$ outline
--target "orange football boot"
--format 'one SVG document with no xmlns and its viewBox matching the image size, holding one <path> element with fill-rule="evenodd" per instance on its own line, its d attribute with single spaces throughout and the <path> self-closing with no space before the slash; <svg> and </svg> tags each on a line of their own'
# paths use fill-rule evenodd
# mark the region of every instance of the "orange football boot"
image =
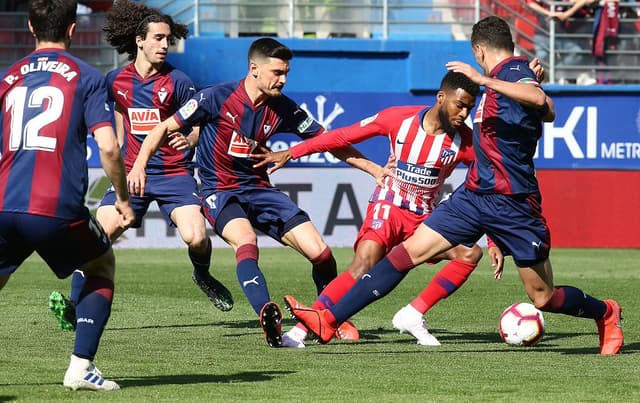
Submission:
<svg viewBox="0 0 640 403">
<path fill-rule="evenodd" d="M 346 321 L 340 325 L 336 331 L 335 336 L 338 339 L 343 340 L 358 341 L 360 338 L 359 331 L 351 321 Z"/>
<path fill-rule="evenodd" d="M 624 343 L 624 338 L 621 323 L 621 308 L 617 301 L 608 299 L 603 301 L 607 306 L 607 310 L 604 316 L 596 322 L 598 327 L 600 342 L 600 355 L 614 355 L 619 352 Z"/>
<path fill-rule="evenodd" d="M 337 327 L 330 324 L 325 317 L 327 310 L 316 310 L 298 303 L 296 299 L 293 296 L 287 295 L 284 298 L 285 304 L 288 310 L 294 318 L 305 326 L 314 337 L 316 341 L 322 344 L 328 343 L 335 335 Z"/>
</svg>

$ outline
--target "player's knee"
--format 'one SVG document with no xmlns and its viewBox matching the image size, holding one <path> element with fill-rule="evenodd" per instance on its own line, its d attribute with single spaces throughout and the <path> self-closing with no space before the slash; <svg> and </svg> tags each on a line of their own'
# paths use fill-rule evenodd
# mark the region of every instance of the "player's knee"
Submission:
<svg viewBox="0 0 640 403">
<path fill-rule="evenodd" d="M 208 237 L 205 231 L 199 231 L 191 228 L 188 230 L 181 234 L 184 242 L 188 245 L 190 249 L 199 250 L 206 249 L 208 245 Z"/>
<path fill-rule="evenodd" d="M 376 262 L 371 257 L 366 255 L 356 254 L 352 262 L 347 269 L 354 279 L 359 279 L 363 275 L 369 272 L 370 270 Z"/>
<path fill-rule="evenodd" d="M 474 263 L 474 264 L 478 263 L 481 259 L 483 255 L 483 253 L 482 249 L 478 245 L 474 245 L 474 246 L 470 248 L 466 248 L 459 259 L 469 263 Z"/>
<path fill-rule="evenodd" d="M 101 226 L 108 237 L 112 240 L 121 234 L 125 229 L 119 226 L 119 216 L 117 210 L 112 206 L 100 206 L 96 212 L 96 219 Z"/>
</svg>

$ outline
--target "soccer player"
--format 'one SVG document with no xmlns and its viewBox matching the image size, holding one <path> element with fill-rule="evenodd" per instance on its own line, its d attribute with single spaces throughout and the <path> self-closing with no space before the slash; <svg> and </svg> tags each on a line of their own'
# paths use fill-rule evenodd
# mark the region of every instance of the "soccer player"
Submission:
<svg viewBox="0 0 640 403">
<path fill-rule="evenodd" d="M 63 383 L 66 388 L 110 391 L 119 389 L 118 383 L 105 379 L 93 363 L 102 333 L 110 315 L 114 289 L 115 259 L 109 239 L 84 205 L 84 198 L 87 187 L 87 129 L 92 132 L 98 144 L 102 166 L 114 186 L 116 207 L 121 226 L 127 226 L 135 219 L 128 195 L 123 161 L 111 122 L 105 80 L 96 69 L 67 52 L 76 27 L 76 0 L 30 0 L 28 7 L 28 25 L 35 38 L 35 50 L 2 73 L 0 84 L 0 117 L 2 157 L 0 161 L 0 289 L 6 284 L 10 276 L 35 250 L 59 278 L 66 278 L 78 267 L 83 266 L 86 279 L 76 307 L 78 322 L 74 348 Z"/>
<path fill-rule="evenodd" d="M 273 38 L 260 38 L 251 43 L 248 54 L 249 69 L 245 78 L 235 82 L 224 83 L 201 90 L 172 116 L 150 131 L 128 176 L 130 190 L 134 195 L 143 192 L 145 185 L 145 168 L 154 150 L 169 136 L 181 128 L 199 124 L 200 134 L 196 158 L 202 183 L 203 208 L 205 215 L 217 234 L 232 247 L 236 254 L 238 282 L 258 316 L 268 344 L 272 347 L 280 347 L 282 343 L 281 324 L 282 315 L 279 306 L 270 298 L 265 278 L 258 265 L 257 235 L 254 228 L 299 252 L 312 263 L 312 277 L 318 293 L 337 275 L 336 263 L 331 251 L 307 215 L 286 195 L 271 185 L 265 168 L 254 168 L 250 155 L 257 146 L 263 147 L 271 136 L 280 132 L 293 132 L 304 138 L 320 134 L 324 128 L 282 92 L 290 68 L 291 50 Z M 352 148 L 336 151 L 336 155 L 347 162 L 369 168 L 370 174 L 379 173 L 382 168 L 364 158 Z"/>
<path fill-rule="evenodd" d="M 466 181 L 419 226 L 413 235 L 395 248 L 370 271 L 366 279 L 361 279 L 335 306 L 325 310 L 313 310 L 299 306 L 293 297 L 284 297 L 295 316 L 324 343 L 330 341 L 337 326 L 372 302 L 390 292 L 412 268 L 459 244 L 470 245 L 486 232 L 505 253 L 512 255 L 527 294 L 535 306 L 543 311 L 593 319 L 597 325 L 600 342 L 600 355 L 613 355 L 618 353 L 624 341 L 621 325 L 621 307 L 615 300 L 599 300 L 574 287 L 553 285 L 552 267 L 549 259 L 550 233 L 541 210 L 541 197 L 535 173 L 533 158 L 542 130 L 542 121 L 551 121 L 556 117 L 553 102 L 545 93 L 524 58 L 513 56 L 514 46 L 508 24 L 497 16 L 488 16 L 472 27 L 471 44 L 476 61 L 483 68 L 484 76 L 466 63 L 454 61 L 447 64 L 449 70 L 463 73 L 476 83 L 486 88 L 474 118 L 473 141 L 476 159 L 469 169 Z"/>
<path fill-rule="evenodd" d="M 330 131 L 294 146 L 290 150 L 253 156 L 263 159 L 257 166 L 276 163 L 268 172 L 276 171 L 290 159 L 347 146 L 377 136 L 388 136 L 392 154 L 397 158 L 395 175 L 386 177 L 383 184 L 376 187 L 369 201 L 366 217 L 354 244 L 355 256 L 348 268 L 324 289 L 312 307 L 333 306 L 345 295 L 350 288 L 396 245 L 412 235 L 417 226 L 433 211 L 445 180 L 459 163 L 470 164 L 474 158 L 471 129 L 464 123 L 475 104 L 479 86 L 460 73 L 449 72 L 443 78 L 433 106 L 400 106 L 388 108 L 351 126 Z M 425 327 L 423 316 L 428 309 L 457 290 L 468 278 L 482 256 L 482 251 L 476 244 L 471 247 L 460 245 L 430 260 L 433 264 L 443 259 L 450 259 L 449 263 L 441 269 L 421 295 L 410 305 L 400 310 L 393 318 L 393 324 L 399 331 L 411 333 L 420 345 L 439 346 L 439 342 Z M 305 327 L 299 324 L 283 335 L 283 346 L 303 348 L 307 332 Z M 502 271 L 502 256 L 497 247 L 491 246 L 490 255 L 496 267 L 494 277 L 499 278 Z"/>
<path fill-rule="evenodd" d="M 125 166 L 128 172 L 133 165 L 141 144 L 150 129 L 173 114 L 178 108 L 195 94 L 195 85 L 186 75 L 166 62 L 169 45 L 179 38 L 187 38 L 187 26 L 173 22 L 171 17 L 143 5 L 126 0 L 115 2 L 108 14 L 104 29 L 107 41 L 120 53 L 126 53 L 132 62 L 107 74 L 110 100 L 116 105 L 114 113 L 118 138 L 123 148 Z M 225 311 L 232 309 L 233 303 L 231 293 L 209 273 L 211 254 L 211 242 L 206 233 L 205 220 L 201 213 L 199 196 L 192 162 L 194 150 L 190 147 L 182 151 L 186 138 L 179 131 L 152 156 L 147 166 L 147 182 L 144 194 L 132 196 L 131 202 L 136 213 L 136 220 L 131 227 L 139 227 L 150 204 L 155 201 L 168 224 L 177 229 L 188 248 L 188 254 L 194 269 L 192 277 L 194 281 L 218 309 Z M 76 271 L 72 278 L 71 303 L 60 293 L 54 291 L 50 298 L 50 306 L 63 329 L 72 329 L 76 326 L 72 308 L 84 283 L 82 271 Z M 116 240 L 127 228 L 120 225 L 113 189 L 109 189 L 104 196 L 96 213 L 96 218 L 112 241 Z M 197 138 L 197 133 L 189 134 L 190 128 L 185 128 L 184 134 Z"/>
</svg>

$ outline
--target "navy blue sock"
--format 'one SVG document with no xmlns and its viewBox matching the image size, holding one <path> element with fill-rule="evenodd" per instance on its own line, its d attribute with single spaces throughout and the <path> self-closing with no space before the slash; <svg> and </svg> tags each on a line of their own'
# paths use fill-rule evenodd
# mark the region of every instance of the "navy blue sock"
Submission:
<svg viewBox="0 0 640 403">
<path fill-rule="evenodd" d="M 565 285 L 556 286 L 548 302 L 540 310 L 548 312 L 561 313 L 572 316 L 577 316 L 583 318 L 589 318 L 597 320 L 602 318 L 607 310 L 607 307 L 604 302 L 587 294 L 581 290 L 577 288 Z"/>
<path fill-rule="evenodd" d="M 237 249 L 236 254 L 237 265 L 236 272 L 239 283 L 242 289 L 253 308 L 255 312 L 259 315 L 263 305 L 270 301 L 269 293 L 266 281 L 263 274 L 258 266 L 258 250 L 256 245 L 243 245 Z"/>
<path fill-rule="evenodd" d="M 212 248 L 210 239 L 207 239 L 208 244 L 206 250 L 204 254 L 199 254 L 190 248 L 188 248 L 188 254 L 193 266 L 195 271 L 202 277 L 206 276 L 207 273 L 209 273 L 210 264 L 212 252 Z"/>
<path fill-rule="evenodd" d="M 597 320 L 601 319 L 604 315 L 606 311 L 606 304 L 602 301 L 591 296 L 579 289 L 571 286 L 557 286 L 554 291 L 549 301 L 540 309 L 544 311 L 567 314 L 566 315 L 589 318 Z"/>
<path fill-rule="evenodd" d="M 345 296 L 340 299 L 336 305 L 329 309 L 339 324 L 344 322 L 371 303 L 392 291 L 402 280 L 406 275 L 407 272 L 399 272 L 393 265 L 389 259 L 386 257 L 379 262 L 350 289 Z"/>
<path fill-rule="evenodd" d="M 84 287 L 85 283 L 85 277 L 84 273 L 80 270 L 73 271 L 72 277 L 70 295 L 70 300 L 77 305 L 82 291 Z"/>
<path fill-rule="evenodd" d="M 93 360 L 97 351 L 100 339 L 110 315 L 114 286 L 112 281 L 101 277 L 87 277 L 84 288 L 80 296 L 79 301 L 76 306 L 77 323 L 74 350 L 73 354 L 81 358 Z"/>
</svg>

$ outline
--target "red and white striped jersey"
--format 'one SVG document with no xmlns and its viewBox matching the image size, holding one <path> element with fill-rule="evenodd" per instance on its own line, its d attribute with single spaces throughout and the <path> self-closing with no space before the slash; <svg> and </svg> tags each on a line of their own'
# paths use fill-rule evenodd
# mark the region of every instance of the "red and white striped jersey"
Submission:
<svg viewBox="0 0 640 403">
<path fill-rule="evenodd" d="M 421 124 L 423 117 L 430 107 L 420 106 L 400 106 L 386 109 L 351 126 L 330 131 L 292 147 L 291 152 L 293 159 L 316 152 L 328 151 L 357 143 L 374 136 L 387 135 L 390 142 L 390 152 L 395 155 L 397 164 L 396 177 L 387 177 L 384 182 L 384 186 L 377 186 L 369 201 L 386 200 L 402 208 L 421 214 L 430 213 L 434 207 L 445 180 L 460 162 L 469 165 L 474 158 L 471 129 L 464 125 L 455 133 L 430 134 L 425 132 Z"/>
</svg>

